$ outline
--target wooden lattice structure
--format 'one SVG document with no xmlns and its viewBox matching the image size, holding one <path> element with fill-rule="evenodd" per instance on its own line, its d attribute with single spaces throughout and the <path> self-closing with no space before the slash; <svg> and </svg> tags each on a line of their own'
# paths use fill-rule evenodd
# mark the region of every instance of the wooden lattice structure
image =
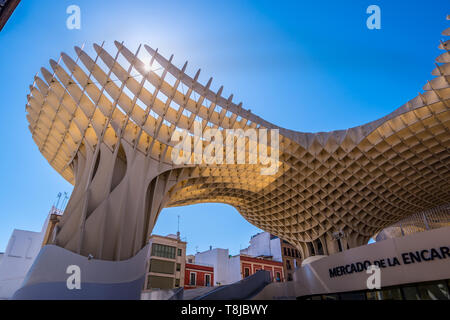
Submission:
<svg viewBox="0 0 450 320">
<path fill-rule="evenodd" d="M 375 240 L 379 241 L 391 238 L 399 237 L 419 232 L 450 226 L 450 203 L 442 206 L 436 207 L 426 211 L 417 213 L 409 216 L 384 229 L 376 235 Z"/>
<path fill-rule="evenodd" d="M 198 82 L 200 69 L 193 78 L 185 73 L 187 63 L 180 69 L 153 49 L 142 45 L 135 54 L 116 41 L 117 52 L 111 56 L 102 46 L 93 45 L 97 55 L 93 58 L 76 46 L 76 61 L 63 52 L 59 62 L 50 59 L 51 71 L 41 68 L 42 77 L 36 76 L 28 98 L 27 117 L 33 138 L 50 165 L 75 187 L 54 236 L 54 243 L 72 251 L 102 259 L 121 260 L 132 257 L 146 242 L 163 207 L 209 202 L 220 202 L 232 205 L 251 223 L 295 245 L 306 258 L 318 245 L 326 253 L 337 252 L 338 246 L 333 234 L 341 232 L 344 248 L 361 245 L 380 230 L 410 215 L 450 202 L 450 79 L 450 41 L 445 41 L 439 47 L 445 52 L 438 57 L 433 79 L 427 82 L 422 93 L 383 118 L 354 128 L 329 132 L 305 133 L 281 128 L 260 118 L 233 101 L 233 96 L 223 97 L 221 87 L 216 93 L 210 89 L 212 78 L 205 86 Z M 275 175 L 261 175 L 259 164 L 235 165 L 174 165 L 170 156 L 174 146 L 171 137 L 175 130 L 184 129 L 192 132 L 196 121 L 203 129 L 278 129 L 280 135 L 279 154 L 280 168 Z M 140 50 L 146 50 L 151 57 L 150 61 L 140 60 Z M 450 35 L 450 27 L 443 34 Z"/>
</svg>

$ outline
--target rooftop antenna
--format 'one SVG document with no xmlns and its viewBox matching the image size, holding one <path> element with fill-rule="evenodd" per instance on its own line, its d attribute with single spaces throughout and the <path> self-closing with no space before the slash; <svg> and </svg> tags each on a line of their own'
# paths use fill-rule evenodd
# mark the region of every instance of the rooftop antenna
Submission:
<svg viewBox="0 0 450 320">
<path fill-rule="evenodd" d="M 61 199 L 62 194 L 60 191 L 57 196 L 57 200 L 58 199 L 56 203 L 56 206 L 54 205 L 56 209 L 58 209 L 59 203 Z"/>
<path fill-rule="evenodd" d="M 69 198 L 67 192 L 64 192 L 64 196 L 61 207 L 61 211 L 63 211 L 65 208 L 66 203 L 67 205 L 67 201 Z"/>
<path fill-rule="evenodd" d="M 177 239 L 180 240 L 180 227 L 179 229 L 180 225 L 180 215 L 178 215 L 177 218 L 178 218 L 178 222 L 177 235 Z"/>
</svg>

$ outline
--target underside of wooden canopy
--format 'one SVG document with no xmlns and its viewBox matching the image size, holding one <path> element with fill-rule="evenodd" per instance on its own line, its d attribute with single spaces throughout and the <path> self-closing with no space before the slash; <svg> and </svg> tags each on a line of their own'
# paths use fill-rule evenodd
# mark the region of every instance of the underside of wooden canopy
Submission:
<svg viewBox="0 0 450 320">
<path fill-rule="evenodd" d="M 304 257 L 312 255 L 319 246 L 326 253 L 337 252 L 338 246 L 333 234 L 341 232 L 346 247 L 354 247 L 365 243 L 380 230 L 406 217 L 450 202 L 450 84 L 450 65 L 449 40 L 438 46 L 445 51 L 436 59 L 437 67 L 432 73 L 435 77 L 426 83 L 423 92 L 385 117 L 363 125 L 345 130 L 316 133 L 303 133 L 282 128 L 260 118 L 233 101 L 233 96 L 222 97 L 222 87 L 216 92 L 210 89 L 212 79 L 204 85 L 198 82 L 200 70 L 192 77 L 186 74 L 187 63 L 180 69 L 153 49 L 144 44 L 134 54 L 121 43 L 115 42 L 117 50 L 112 56 L 100 45 L 94 45 L 96 56 L 91 58 L 82 48 L 75 47 L 75 59 L 62 52 L 59 61 L 50 60 L 51 71 L 43 67 L 31 87 L 26 108 L 30 131 L 40 151 L 54 169 L 75 186 L 64 215 L 55 233 L 54 243 L 79 253 L 103 259 L 120 260 L 132 257 L 146 242 L 160 212 L 164 207 L 209 202 L 232 204 L 250 223 L 291 243 L 301 250 Z M 261 164 L 217 164 L 175 165 L 171 159 L 174 143 L 171 138 L 175 130 L 186 130 L 193 134 L 196 123 L 204 133 L 207 129 L 279 129 L 279 169 L 274 175 L 261 175 Z M 146 60 L 139 55 L 144 49 L 150 58 Z M 443 34 L 450 35 L 450 27 Z"/>
</svg>

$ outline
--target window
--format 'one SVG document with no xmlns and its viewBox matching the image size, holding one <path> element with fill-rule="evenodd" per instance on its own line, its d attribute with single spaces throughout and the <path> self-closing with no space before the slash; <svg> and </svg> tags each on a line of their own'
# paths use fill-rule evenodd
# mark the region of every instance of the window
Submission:
<svg viewBox="0 0 450 320">
<path fill-rule="evenodd" d="M 288 253 L 288 256 L 291 256 L 291 249 L 289 248 L 287 249 Z"/>
<path fill-rule="evenodd" d="M 315 250 L 313 244 L 310 242 L 308 242 L 309 251 L 311 256 L 315 256 Z"/>
<path fill-rule="evenodd" d="M 249 276 L 250 275 L 249 271 L 250 272 L 249 268 L 244 268 L 244 276 L 245 278 Z"/>
<path fill-rule="evenodd" d="M 387 289 L 371 291 L 367 291 L 366 294 L 367 300 L 402 300 L 402 296 L 401 291 L 399 288 L 390 288 L 392 289 Z"/>
<path fill-rule="evenodd" d="M 344 251 L 342 249 L 341 239 L 337 239 L 339 253 L 340 252 Z"/>
<path fill-rule="evenodd" d="M 316 241 L 318 253 L 318 255 L 324 255 L 324 252 L 322 244 L 320 240 L 318 238 Z"/>
<path fill-rule="evenodd" d="M 190 285 L 195 286 L 196 284 L 196 274 L 195 272 L 191 272 L 190 275 Z"/>
<path fill-rule="evenodd" d="M 166 274 L 173 274 L 174 272 L 174 262 L 161 260 L 155 259 L 151 259 L 150 261 L 149 272 L 161 273 Z"/>
<path fill-rule="evenodd" d="M 169 289 L 173 288 L 173 279 L 172 277 L 168 277 L 154 276 L 152 275 L 148 277 L 148 280 L 147 289 L 156 288 L 165 289 Z"/>
<path fill-rule="evenodd" d="M 285 250 L 283 250 L 284 252 L 285 257 L 287 254 L 287 248 L 286 247 L 282 248 Z"/>
<path fill-rule="evenodd" d="M 178 249 L 178 253 L 177 251 L 178 256 L 182 256 L 182 249 Z"/>
<path fill-rule="evenodd" d="M 175 279 L 175 287 L 179 287 L 180 285 L 180 279 Z"/>
<path fill-rule="evenodd" d="M 421 283 L 403 285 L 386 288 L 379 290 L 372 290 L 362 291 L 346 292 L 322 295 L 322 300 L 329 300 L 333 299 L 340 300 L 416 300 L 450 300 L 449 280 L 440 281 Z M 316 296 L 310 296 L 308 297 L 298 297 L 297 299 L 313 300 Z"/>
<path fill-rule="evenodd" d="M 286 260 L 286 266 L 287 270 L 291 270 L 292 269 L 291 266 L 290 260 Z"/>
<path fill-rule="evenodd" d="M 448 289 L 445 283 L 444 282 L 440 282 L 438 283 L 428 284 L 424 285 L 420 285 L 417 287 L 421 300 L 448 300 L 450 299 Z"/>
<path fill-rule="evenodd" d="M 176 271 L 180 271 L 181 269 L 181 264 L 179 263 L 177 263 L 176 267 Z"/>
<path fill-rule="evenodd" d="M 366 300 L 366 297 L 364 292 L 347 292 L 345 293 L 340 293 L 340 299 L 343 300 Z"/>
<path fill-rule="evenodd" d="M 165 245 L 157 244 L 156 243 L 152 245 L 152 256 L 156 256 L 165 258 L 174 259 L 175 259 L 175 247 Z"/>
<path fill-rule="evenodd" d="M 403 295 L 405 300 L 420 300 L 420 297 L 416 287 L 414 286 L 406 286 L 402 288 Z"/>
<path fill-rule="evenodd" d="M 205 286 L 209 287 L 211 282 L 211 275 L 207 274 L 205 276 Z"/>
<path fill-rule="evenodd" d="M 379 300 L 378 291 L 368 291 L 367 290 L 366 295 L 367 300 Z"/>
<path fill-rule="evenodd" d="M 399 288 L 391 288 L 393 289 L 389 289 L 381 290 L 382 298 L 382 300 L 402 300 L 402 297 L 401 292 Z"/>
<path fill-rule="evenodd" d="M 329 294 L 325 295 L 322 295 L 322 300 L 333 300 L 331 301 L 339 300 L 339 296 L 336 294 Z"/>
<path fill-rule="evenodd" d="M 277 282 L 281 282 L 281 276 L 280 272 L 276 272 L 276 280 Z"/>
</svg>

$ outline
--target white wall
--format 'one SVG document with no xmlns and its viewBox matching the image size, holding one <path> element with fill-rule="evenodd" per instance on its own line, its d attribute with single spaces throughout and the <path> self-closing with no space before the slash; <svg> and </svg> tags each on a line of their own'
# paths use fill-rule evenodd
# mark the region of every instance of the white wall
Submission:
<svg viewBox="0 0 450 320">
<path fill-rule="evenodd" d="M 276 238 L 271 240 L 270 241 L 271 254 L 273 258 L 273 260 L 277 261 L 282 262 L 281 243 L 281 242 L 280 238 Z"/>
<path fill-rule="evenodd" d="M 274 261 L 282 261 L 281 252 L 281 246 L 280 239 L 276 238 L 271 240 L 270 237 L 270 233 L 266 232 L 261 232 L 251 238 L 249 247 L 240 251 L 240 253 L 255 257 L 264 255 L 267 256 L 272 256 Z"/>
<path fill-rule="evenodd" d="M 5 252 L 2 259 L 0 261 L 0 299 L 9 299 L 22 284 L 25 277 L 39 252 L 40 251 L 47 226 L 49 217 L 48 216 L 42 228 L 41 232 L 37 232 L 20 230 L 15 229 L 10 238 Z"/>
<path fill-rule="evenodd" d="M 199 253 L 195 254 L 195 263 L 212 265 L 214 268 L 214 285 L 217 285 L 218 281 L 221 285 L 231 284 L 238 281 L 242 279 L 240 267 L 240 256 L 229 257 L 229 253 L 228 249 L 223 249 L 217 248 Z"/>
<path fill-rule="evenodd" d="M 215 248 L 215 249 L 210 250 L 203 252 L 197 253 L 195 256 L 195 263 L 201 263 L 212 265 L 214 268 L 214 285 L 217 285 L 218 281 L 221 285 L 228 284 L 228 261 L 229 253 L 228 249 Z"/>
<path fill-rule="evenodd" d="M 218 282 L 222 285 L 233 283 L 242 279 L 239 256 L 229 257 L 229 253 L 228 249 L 223 249 L 218 248 L 195 254 L 195 263 L 204 263 L 214 266 L 214 286 Z M 270 239 L 270 233 L 266 232 L 262 232 L 251 238 L 249 247 L 240 251 L 240 253 L 255 257 L 263 255 L 268 256 L 272 256 L 274 261 L 282 261 L 281 254 L 281 245 L 280 238 Z"/>
<path fill-rule="evenodd" d="M 241 270 L 240 265 L 240 256 L 238 255 L 239 256 L 230 257 L 228 261 L 228 271 L 227 280 L 228 284 L 230 284 L 241 280 L 242 278 Z"/>
</svg>

